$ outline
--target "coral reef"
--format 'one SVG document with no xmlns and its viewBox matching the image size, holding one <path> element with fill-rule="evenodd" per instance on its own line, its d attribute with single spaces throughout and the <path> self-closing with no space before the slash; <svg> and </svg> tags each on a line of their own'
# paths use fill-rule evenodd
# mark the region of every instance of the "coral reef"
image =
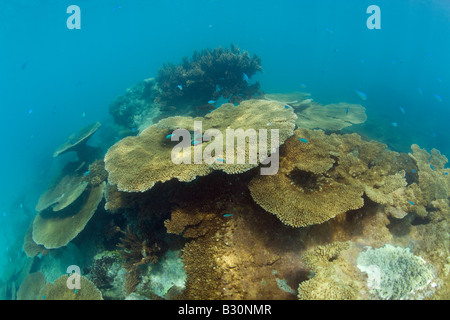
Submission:
<svg viewBox="0 0 450 320">
<path fill-rule="evenodd" d="M 371 293 L 379 298 L 387 300 L 391 299 L 395 300 L 412 298 L 419 291 L 425 290 L 434 277 L 432 267 L 428 264 L 420 257 L 413 255 L 409 248 L 394 247 L 388 244 L 381 248 L 375 249 L 370 247 L 365 251 L 360 253 L 357 259 L 357 266 L 360 270 L 368 275 L 368 285 Z"/>
<path fill-rule="evenodd" d="M 191 59 L 184 58 L 182 62 L 177 65 L 170 63 L 164 65 L 158 72 L 156 79 L 160 92 L 156 100 L 164 107 L 174 106 L 178 108 L 181 106 L 194 106 L 207 104 L 211 100 L 216 100 L 221 97 L 228 99 L 232 103 L 238 103 L 246 99 L 250 99 L 260 94 L 260 87 L 259 83 L 249 84 L 248 79 L 252 77 L 257 71 L 262 71 L 261 65 L 261 59 L 255 54 L 252 58 L 247 51 L 242 51 L 236 46 L 232 44 L 230 49 L 219 47 L 212 50 L 208 49 L 199 52 L 195 51 Z"/>
<path fill-rule="evenodd" d="M 93 187 L 86 191 L 84 196 L 63 211 L 61 211 L 56 214 L 49 210 L 41 211 L 35 218 L 33 224 L 33 229 L 32 233 L 33 241 L 37 244 L 42 245 L 47 249 L 59 248 L 66 245 L 80 233 L 94 214 L 100 202 L 103 198 L 103 194 L 105 183 L 104 181 L 100 186 Z"/>
<path fill-rule="evenodd" d="M 296 117 L 291 108 L 285 108 L 283 104 L 261 100 L 248 100 L 235 107 L 226 103 L 203 118 L 175 117 L 166 118 L 146 129 L 138 137 L 128 137 L 120 141 L 110 148 L 105 157 L 105 167 L 109 174 L 108 179 L 109 183 L 117 185 L 119 191 L 136 192 L 143 192 L 153 187 L 156 182 L 164 182 L 174 178 L 188 183 L 198 176 L 204 176 L 215 170 L 221 170 L 231 174 L 244 172 L 258 165 L 268 154 L 262 154 L 256 144 L 260 134 L 259 129 L 279 129 L 279 137 L 278 144 L 273 145 L 271 137 L 266 138 L 270 142 L 266 150 L 274 150 L 288 138 L 293 132 Z M 197 148 L 201 148 L 202 154 L 208 149 L 217 147 L 217 141 L 203 141 L 203 143 L 191 146 L 187 155 L 178 155 L 187 159 L 191 164 L 176 165 L 172 160 L 172 155 L 174 143 L 167 138 L 176 129 L 183 128 L 193 131 L 194 121 L 201 121 L 203 130 L 213 129 L 221 134 L 224 141 L 219 141 L 222 151 L 226 145 L 227 129 L 253 129 L 256 136 L 256 141 L 245 140 L 245 146 L 238 143 L 233 144 L 232 154 L 227 157 L 225 149 L 221 158 L 226 160 L 227 164 L 218 160 L 209 165 L 207 161 L 197 164 L 194 158 Z M 249 161 L 250 146 L 254 150 L 255 162 Z M 244 155 L 244 163 L 235 160 L 240 153 Z M 273 132 L 269 130 L 268 136 Z M 233 162 L 229 163 L 231 157 Z"/>
</svg>

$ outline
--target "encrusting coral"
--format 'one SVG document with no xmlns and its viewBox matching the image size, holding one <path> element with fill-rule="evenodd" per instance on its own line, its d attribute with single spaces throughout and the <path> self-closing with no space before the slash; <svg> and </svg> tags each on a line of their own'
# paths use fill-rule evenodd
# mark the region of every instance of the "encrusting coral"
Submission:
<svg viewBox="0 0 450 320">
<path fill-rule="evenodd" d="M 260 86 L 258 82 L 251 85 L 247 81 L 257 72 L 262 70 L 261 65 L 261 59 L 255 54 L 252 58 L 247 51 L 242 51 L 236 46 L 232 44 L 231 49 L 219 47 L 212 50 L 208 49 L 199 52 L 195 51 L 191 59 L 184 58 L 181 64 L 175 65 L 171 63 L 165 64 L 158 72 L 156 79 L 160 92 L 156 100 L 164 106 L 197 105 L 207 104 L 211 99 L 216 100 L 220 97 L 227 99 L 232 103 L 238 103 L 246 99 L 250 99 L 261 93 L 259 91 Z"/>
<path fill-rule="evenodd" d="M 261 100 L 248 100 L 237 106 L 226 103 L 203 118 L 175 117 L 166 118 L 146 129 L 138 137 L 128 137 L 118 142 L 109 149 L 105 157 L 105 167 L 109 174 L 108 182 L 117 185 L 119 191 L 136 192 L 143 192 L 153 187 L 156 182 L 164 182 L 175 178 L 180 181 L 189 182 L 197 177 L 206 175 L 215 170 L 220 170 L 232 174 L 245 172 L 255 167 L 267 157 L 293 133 L 295 116 L 292 109 L 280 103 Z M 174 130 L 183 128 L 190 131 L 194 129 L 194 121 L 201 121 L 203 131 L 213 129 L 221 134 L 211 141 L 194 141 L 192 146 L 186 148 L 189 152 L 186 156 L 183 152 L 173 155 L 174 142 L 171 141 L 170 136 Z M 227 129 L 241 130 L 245 133 L 247 129 L 253 130 L 256 140 L 246 139 L 243 144 L 233 142 L 232 154 L 227 154 Z M 194 157 L 197 150 L 204 154 L 206 149 L 213 153 L 219 143 L 219 152 L 223 152 L 222 156 L 215 154 L 212 165 L 205 161 L 197 164 Z M 261 129 L 267 129 L 267 153 L 261 153 L 257 146 L 258 140 L 261 144 Z M 186 159 L 191 163 L 176 164 L 172 161 L 173 157 Z M 272 129 L 278 130 L 278 141 L 272 142 Z M 238 156 L 240 152 L 243 156 L 244 162 L 239 164 Z M 196 139 L 203 140 L 203 134 L 199 133 L 201 137 Z M 249 161 L 250 156 L 254 156 L 254 161 Z M 233 162 L 229 163 L 229 155 Z M 250 154 L 251 147 L 254 153 Z"/>
<path fill-rule="evenodd" d="M 60 212 L 56 213 L 48 209 L 40 212 L 35 218 L 33 224 L 32 236 L 33 240 L 36 244 L 42 245 L 47 249 L 52 249 L 61 247 L 66 245 L 82 231 L 94 214 L 100 202 L 103 198 L 103 194 L 105 183 L 104 181 L 102 184 L 92 187 L 88 190 L 73 204 Z"/>
</svg>

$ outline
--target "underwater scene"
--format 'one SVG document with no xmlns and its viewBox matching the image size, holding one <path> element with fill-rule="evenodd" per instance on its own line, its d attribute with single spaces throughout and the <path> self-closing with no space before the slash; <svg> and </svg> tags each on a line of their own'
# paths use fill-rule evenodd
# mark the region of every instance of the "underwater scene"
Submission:
<svg viewBox="0 0 450 320">
<path fill-rule="evenodd" d="M 0 300 L 450 300 L 450 142 L 450 3 L 445 0 L 245 0 L 48 0 L 44 1 L 0 0 L 0 130 L 2 191 L 0 195 Z"/>
</svg>

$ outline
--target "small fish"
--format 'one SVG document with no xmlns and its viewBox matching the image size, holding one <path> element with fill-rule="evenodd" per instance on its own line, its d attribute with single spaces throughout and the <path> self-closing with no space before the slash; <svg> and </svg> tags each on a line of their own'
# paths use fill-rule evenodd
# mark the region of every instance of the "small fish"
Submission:
<svg viewBox="0 0 450 320">
<path fill-rule="evenodd" d="M 334 34 L 334 31 L 332 29 L 328 28 L 327 28 L 324 30 L 331 34 Z"/>
<path fill-rule="evenodd" d="M 447 175 L 450 173 L 446 172 L 443 174 Z"/>
<path fill-rule="evenodd" d="M 234 214 L 224 214 L 223 217 L 230 217 Z"/>
<path fill-rule="evenodd" d="M 76 294 L 77 293 L 77 289 L 75 289 L 74 293 Z"/>
<path fill-rule="evenodd" d="M 418 88 L 419 94 L 423 94 L 423 90 L 420 88 Z"/>
<path fill-rule="evenodd" d="M 27 113 L 30 114 L 34 111 L 32 110 L 34 109 L 30 108 Z"/>
<path fill-rule="evenodd" d="M 436 94 L 434 96 L 439 102 L 443 102 L 443 100 L 441 96 Z"/>
<path fill-rule="evenodd" d="M 3 214 L 4 218 L 6 215 L 6 213 L 4 211 Z"/>
<path fill-rule="evenodd" d="M 413 171 L 411 172 L 416 173 L 416 170 L 414 169 L 411 170 Z"/>
<path fill-rule="evenodd" d="M 401 112 L 404 114 L 406 113 L 404 108 L 402 107 L 400 107 Z"/>
<path fill-rule="evenodd" d="M 86 115 L 86 113 L 84 111 L 82 114 L 83 119 Z"/>
<path fill-rule="evenodd" d="M 226 162 L 226 160 L 221 158 L 217 158 L 216 160 L 222 162 Z"/>
<path fill-rule="evenodd" d="M 88 176 L 91 171 L 89 170 L 85 172 L 84 175 L 86 178 Z"/>
<path fill-rule="evenodd" d="M 39 252 L 38 257 L 40 259 L 42 259 L 42 254 L 43 253 Z"/>
<path fill-rule="evenodd" d="M 299 85 L 301 89 L 302 87 L 303 89 L 306 88 L 306 84 L 303 84 L 303 83 Z"/>
<path fill-rule="evenodd" d="M 285 106 L 286 109 L 290 109 L 290 106 L 286 105 Z"/>
<path fill-rule="evenodd" d="M 365 62 L 365 61 L 362 57 L 360 61 L 363 65 Z"/>
<path fill-rule="evenodd" d="M 435 170 L 433 165 L 431 164 L 430 163 L 430 168 L 434 171 Z"/>
<path fill-rule="evenodd" d="M 440 77 L 438 77 L 436 78 L 439 83 L 442 83 L 442 78 Z"/>
<path fill-rule="evenodd" d="M 46 299 L 46 295 L 43 295 L 42 298 L 43 299 L 45 300 Z"/>
<path fill-rule="evenodd" d="M 360 90 L 355 89 L 355 91 L 360 98 L 365 101 L 367 100 L 367 96 L 364 92 L 358 91 Z"/>
<path fill-rule="evenodd" d="M 412 201 L 407 201 L 413 206 L 414 206 L 414 202 Z"/>
<path fill-rule="evenodd" d="M 299 138 L 298 140 L 304 143 L 308 143 L 308 140 L 304 138 Z"/>
<path fill-rule="evenodd" d="M 392 122 L 392 126 L 395 127 L 399 126 L 398 125 L 398 123 L 396 122 Z"/>
<path fill-rule="evenodd" d="M 199 144 L 203 142 L 195 140 L 193 142 L 192 140 L 192 145 L 194 145 L 194 146 Z"/>
<path fill-rule="evenodd" d="M 210 100 L 209 99 L 208 104 L 213 104 L 217 101 L 213 100 Z"/>
<path fill-rule="evenodd" d="M 122 110 L 126 110 L 127 108 L 127 106 L 125 105 L 121 107 Z"/>
<path fill-rule="evenodd" d="M 349 111 L 349 107 L 347 107 L 346 110 L 346 115 L 348 115 Z"/>
<path fill-rule="evenodd" d="M 78 81 L 74 84 L 79 85 L 83 84 L 82 83 L 82 81 Z"/>
<path fill-rule="evenodd" d="M 117 10 L 121 9 L 121 6 L 119 5 L 116 6 L 111 9 L 113 10 Z"/>
<path fill-rule="evenodd" d="M 131 128 L 131 132 L 133 133 L 137 130 L 134 128 L 135 127 Z"/>
<path fill-rule="evenodd" d="M 249 78 L 247 74 L 245 73 L 243 73 L 243 77 L 246 82 L 250 81 L 249 80 Z"/>
<path fill-rule="evenodd" d="M 179 90 L 183 90 L 183 89 L 182 85 L 177 85 L 177 86 Z"/>
<path fill-rule="evenodd" d="M 172 139 L 170 138 L 174 135 L 170 134 L 166 136 L 166 139 Z"/>
</svg>

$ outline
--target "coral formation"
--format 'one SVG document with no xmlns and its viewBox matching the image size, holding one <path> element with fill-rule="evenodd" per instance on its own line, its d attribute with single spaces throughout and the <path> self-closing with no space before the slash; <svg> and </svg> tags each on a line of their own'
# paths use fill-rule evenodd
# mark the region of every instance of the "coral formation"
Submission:
<svg viewBox="0 0 450 320">
<path fill-rule="evenodd" d="M 46 283 L 45 277 L 42 272 L 38 271 L 38 272 L 28 274 L 28 275 L 24 280 L 20 286 L 17 292 L 17 300 L 39 300 L 41 296 L 40 292 Z"/>
<path fill-rule="evenodd" d="M 116 98 L 111 104 L 109 108 L 109 112 L 112 116 L 116 124 L 120 125 L 131 131 L 140 128 L 144 123 L 151 124 L 147 122 L 160 115 L 159 106 L 154 101 L 159 92 L 156 86 L 155 78 L 148 78 L 127 89 L 125 94 Z"/>
<path fill-rule="evenodd" d="M 71 206 L 56 214 L 49 210 L 42 211 L 34 218 L 32 235 L 33 240 L 36 244 L 43 245 L 46 249 L 58 248 L 66 245 L 80 233 L 84 228 L 95 212 L 103 196 L 105 181 L 101 185 L 93 187 L 86 191 L 84 196 L 79 199 L 80 203 L 76 202 Z"/>
<path fill-rule="evenodd" d="M 259 83 L 249 84 L 248 79 L 252 77 L 257 71 L 262 71 L 261 65 L 261 59 L 255 54 L 252 58 L 247 51 L 242 51 L 236 46 L 232 44 L 230 49 L 219 47 L 212 50 L 208 49 L 199 52 L 195 51 L 191 59 L 184 58 L 182 62 L 177 65 L 170 63 L 164 65 L 158 72 L 156 79 L 160 92 L 156 101 L 160 102 L 164 107 L 174 106 L 177 107 L 185 105 L 193 106 L 206 104 L 211 100 L 216 100 L 221 97 L 228 99 L 232 103 L 238 103 L 246 99 L 250 99 L 260 94 L 259 87 Z"/>
<path fill-rule="evenodd" d="M 88 146 L 87 143 L 88 139 L 99 129 L 101 125 L 99 121 L 86 126 L 81 129 L 76 133 L 70 135 L 67 141 L 55 150 L 53 157 L 57 157 L 67 152 L 73 151 L 77 153 L 78 159 L 80 162 L 83 161 L 89 162 L 98 158 L 101 154 L 101 150 L 98 148 Z"/>
<path fill-rule="evenodd" d="M 347 257 L 343 258 L 343 251 L 350 249 L 350 243 L 336 242 L 317 247 L 312 250 L 305 253 L 303 258 L 308 267 L 315 273 L 312 278 L 301 283 L 298 288 L 298 298 L 304 300 L 350 300 L 361 299 L 363 290 L 360 280 L 354 267 Z"/>
<path fill-rule="evenodd" d="M 388 244 L 380 248 L 375 249 L 370 247 L 365 251 L 360 253 L 357 259 L 357 265 L 360 270 L 368 275 L 368 285 L 371 293 L 382 299 L 389 300 L 395 300 L 413 298 L 417 292 L 425 289 L 431 282 L 434 277 L 432 267 L 428 264 L 420 257 L 414 255 L 409 248 L 394 247 Z"/>
<path fill-rule="evenodd" d="M 52 206 L 52 210 L 56 212 L 61 210 L 67 207 L 77 200 L 85 190 L 89 183 L 84 181 L 82 174 L 72 173 L 72 174 L 68 174 L 61 178 L 56 179 L 54 183 L 42 194 L 36 206 L 36 211 L 42 211 Z"/>
<path fill-rule="evenodd" d="M 203 118 L 175 117 L 166 118 L 146 129 L 138 137 L 128 137 L 120 141 L 110 148 L 105 157 L 105 167 L 109 174 L 108 182 L 117 185 L 119 191 L 136 192 L 143 192 L 153 187 L 157 181 L 164 182 L 174 178 L 188 183 L 198 176 L 204 176 L 215 170 L 221 170 L 231 174 L 244 172 L 254 167 L 287 139 L 293 132 L 296 117 L 291 108 L 285 108 L 283 104 L 261 100 L 248 100 L 235 107 L 226 103 Z M 197 146 L 204 153 L 206 148 L 211 148 L 211 144 L 217 145 L 217 141 L 203 141 L 203 143 L 188 147 L 189 154 L 179 156 L 187 158 L 191 164 L 177 165 L 172 160 L 172 151 L 175 144 L 167 138 L 174 130 L 180 128 L 193 129 L 194 121 L 201 121 L 203 130 L 214 129 L 222 135 L 223 141 L 227 141 L 227 129 L 242 130 L 252 129 L 256 136 L 256 141 L 245 140 L 244 145 L 234 142 L 231 156 L 233 163 L 224 163 L 217 160 L 210 165 L 205 161 L 196 165 L 194 158 Z M 267 137 L 269 144 L 267 154 L 261 153 L 256 144 L 261 133 L 259 129 L 277 129 L 279 136 L 278 143 L 274 145 L 271 138 Z M 220 145 L 224 151 L 221 157 L 229 162 L 225 149 L 226 143 Z M 249 161 L 250 146 L 255 152 L 254 157 L 255 162 Z M 244 164 L 235 160 L 240 152 L 244 155 Z M 271 130 L 267 134 L 271 135 Z"/>
<path fill-rule="evenodd" d="M 80 275 L 80 289 L 68 289 L 67 282 L 70 276 L 64 275 L 59 278 L 53 283 L 47 283 L 40 293 L 41 295 L 40 299 L 43 300 L 103 300 L 102 294 L 98 288 L 89 280 L 85 276 Z"/>
</svg>

